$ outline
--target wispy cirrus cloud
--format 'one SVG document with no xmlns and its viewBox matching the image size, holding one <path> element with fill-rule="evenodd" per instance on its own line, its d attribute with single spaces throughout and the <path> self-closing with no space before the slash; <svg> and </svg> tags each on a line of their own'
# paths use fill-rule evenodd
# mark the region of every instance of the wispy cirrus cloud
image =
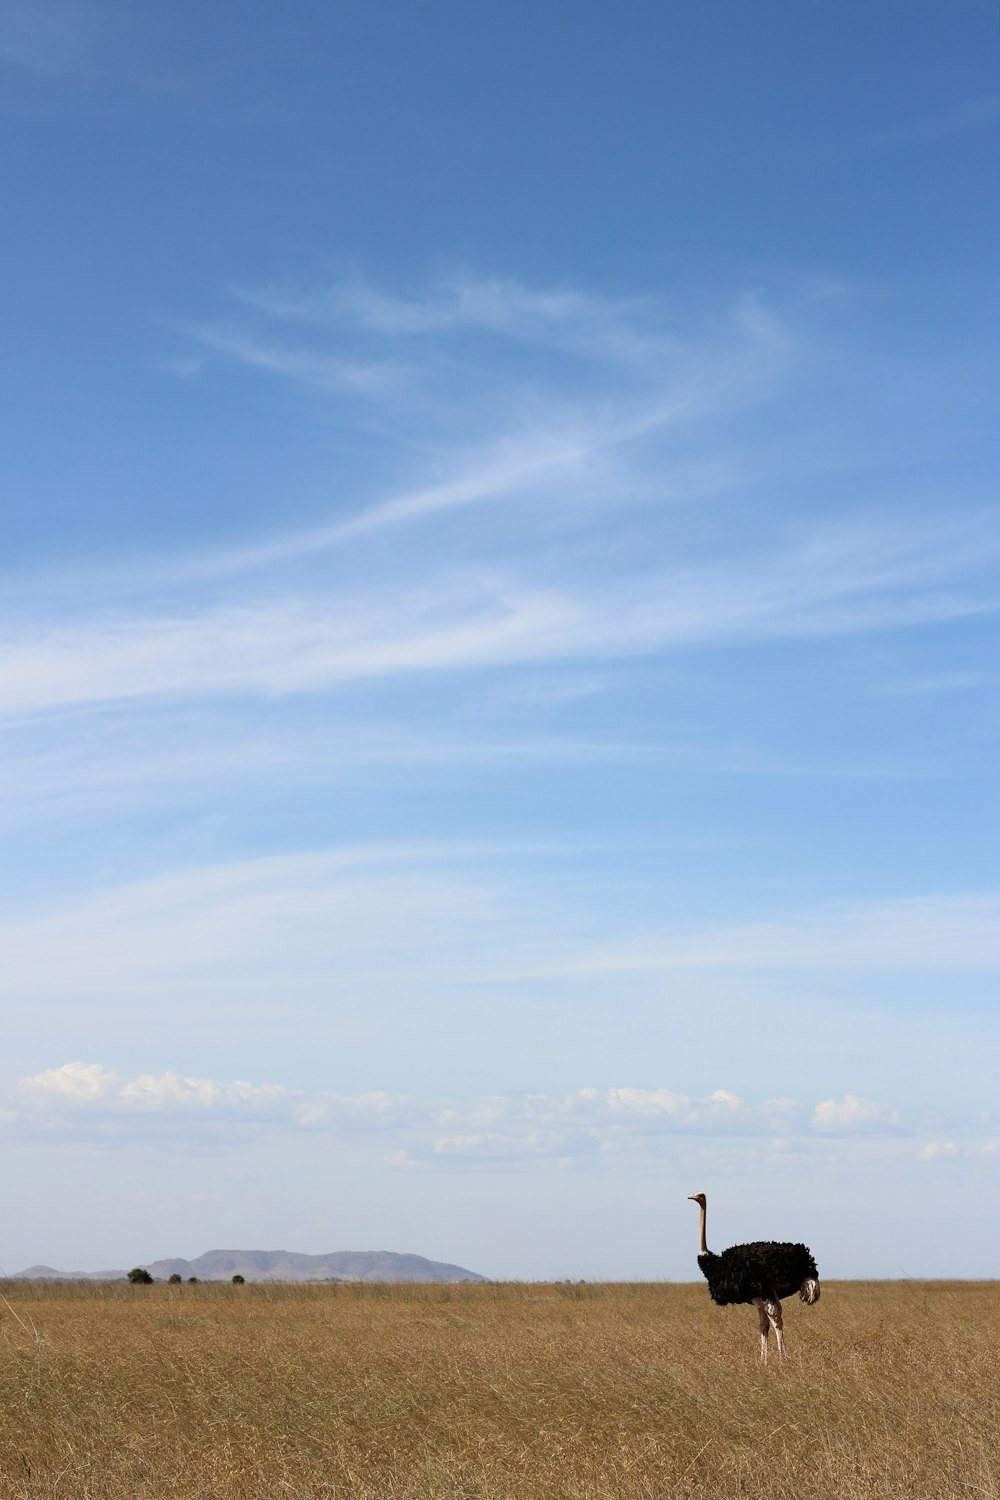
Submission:
<svg viewBox="0 0 1000 1500">
<path fill-rule="evenodd" d="M 560 861 L 573 864 L 591 852 L 582 841 L 568 845 L 500 842 L 354 846 L 179 869 L 149 879 L 105 887 L 7 917 L 0 927 L 4 960 L 0 996 L 14 1007 L 36 996 L 67 994 L 115 1014 L 139 997 L 172 996 L 219 1019 L 251 1002 L 260 1006 L 343 1002 L 352 1013 L 361 994 L 393 993 L 400 987 L 470 994 L 500 983 L 514 993 L 656 974 L 703 976 L 774 974 L 988 974 L 1000 971 L 1000 895 L 986 892 L 808 907 L 759 923 L 660 923 L 599 914 L 601 885 L 584 894 L 568 880 Z"/>
<path fill-rule="evenodd" d="M 756 920 L 737 920 L 740 902 L 710 903 L 704 868 L 696 879 L 700 915 L 657 922 L 643 893 L 631 916 L 606 898 L 624 887 L 601 859 L 580 859 L 577 885 L 538 879 L 527 854 L 487 872 L 471 858 L 354 861 L 301 855 L 226 864 L 220 851 L 335 837 L 345 815 L 336 777 L 351 769 L 360 828 L 404 797 L 423 827 L 490 829 L 515 806 L 528 827 L 544 805 L 489 780 L 491 770 L 620 762 L 665 771 L 845 769 L 881 754 L 881 740 L 840 734 L 861 712 L 842 672 L 833 738 L 769 723 L 781 672 L 755 671 L 765 656 L 800 662 L 845 638 L 947 624 L 967 633 L 996 607 L 997 527 L 990 511 L 873 497 L 847 465 L 821 498 L 773 459 L 793 423 L 795 379 L 822 363 L 801 320 L 751 299 L 680 333 L 663 309 L 484 281 L 408 297 L 342 289 L 334 317 L 308 309 L 247 312 L 206 365 L 224 386 L 233 367 L 285 382 L 281 403 L 311 387 L 301 407 L 366 436 L 362 464 L 320 472 L 333 498 L 326 519 L 249 538 L 210 528 L 183 553 L 120 569 L 21 580 L 0 605 L 0 717 L 19 833 L 49 792 L 93 789 L 132 831 L 122 868 L 169 873 L 116 884 L 112 864 L 49 861 L 59 893 L 32 907 L 30 886 L 18 880 L 2 926 L 0 992 L 16 1007 L 40 997 L 69 1017 L 84 1003 L 116 1023 L 141 996 L 158 1014 L 206 1015 L 217 1032 L 248 1009 L 264 1031 L 290 1004 L 330 1029 L 336 1007 L 355 1015 L 359 996 L 389 1009 L 420 986 L 430 1006 L 500 985 L 513 1006 L 580 993 L 596 1012 L 618 988 L 643 996 L 687 986 L 726 995 L 727 1014 L 739 1015 L 760 975 L 789 974 L 815 997 L 828 973 L 900 974 L 992 972 L 999 954 L 995 893 L 938 891 L 935 876 L 902 883 L 916 897 L 804 905 L 744 896 Z M 414 773 L 430 765 L 472 770 L 475 793 L 453 797 Z M 612 801 L 596 775 L 572 815 L 596 827 Z M 559 673 L 603 682 L 592 705 L 547 690 Z M 886 742 L 885 766 L 896 769 L 927 742 L 913 734 Z M 703 827 L 664 776 L 658 786 L 689 833 Z M 642 789 L 619 804 L 632 828 L 647 826 Z M 761 863 L 784 892 L 789 876 L 772 850 Z M 748 433 L 760 415 L 773 422 L 766 448 Z M 188 802 L 168 801 L 163 789 L 186 778 Z M 820 727 L 828 708 L 820 682 L 811 701 Z M 529 713 L 517 689 L 545 682 Z M 132 815 L 138 806 L 156 810 L 149 832 Z M 283 367 L 288 349 L 320 364 Z"/>
<path fill-rule="evenodd" d="M 945 518 L 837 515 L 749 527 L 736 511 L 732 532 L 682 535 L 669 522 L 671 507 L 765 481 L 750 455 L 732 453 L 718 437 L 735 413 L 768 400 L 803 358 L 799 336 L 758 297 L 744 298 L 712 327 L 676 333 L 663 307 L 467 276 L 405 298 L 356 281 L 310 297 L 258 299 L 265 329 L 201 330 L 201 345 L 247 366 L 316 385 L 333 401 L 350 389 L 383 413 L 371 443 L 392 450 L 401 481 L 352 506 L 348 489 L 328 521 L 245 544 L 218 546 L 132 572 L 132 605 L 114 604 L 104 576 L 30 580 L 0 618 L 0 717 L 98 705 L 331 694 L 346 684 L 560 663 L 609 663 L 698 649 L 809 639 L 965 620 L 996 609 L 989 573 L 997 553 L 995 518 L 983 513 Z M 465 344 L 445 356 L 438 337 L 478 329 L 535 348 L 554 329 L 586 346 L 605 340 L 609 359 L 596 365 L 575 346 L 554 365 L 499 361 Z M 278 333 L 294 315 L 310 326 L 310 342 L 289 350 Z M 608 518 L 615 519 L 615 548 L 605 546 Z M 359 578 L 350 560 L 366 548 Z"/>
<path fill-rule="evenodd" d="M 345 392 L 371 396 L 380 396 L 400 382 L 406 373 L 405 368 L 389 361 L 367 361 L 342 358 L 333 353 L 281 345 L 256 338 L 246 331 L 206 325 L 191 330 L 192 338 L 203 349 L 263 372 L 301 382 L 332 394 Z M 173 366 L 177 373 L 187 376 L 203 368 L 203 359 L 192 364 Z"/>
<path fill-rule="evenodd" d="M 644 972 L 687 968 L 806 969 L 822 966 L 837 969 L 992 969 L 1000 965 L 1000 895 L 990 892 L 828 905 L 809 910 L 790 920 L 748 924 L 662 939 L 645 938 L 583 950 L 570 958 L 562 972 L 580 974 Z"/>
<path fill-rule="evenodd" d="M 553 418 L 544 429 L 526 429 L 489 442 L 470 457 L 459 456 L 459 470 L 442 480 L 405 489 L 330 524 L 276 537 L 256 547 L 238 549 L 208 558 L 193 572 L 221 576 L 330 551 L 372 533 L 389 530 L 476 506 L 513 499 L 527 491 L 544 492 L 585 480 L 587 465 L 596 461 L 601 453 L 637 434 L 643 426 L 657 424 L 658 416 L 633 417 L 624 431 L 609 427 L 603 433 L 574 418 Z"/>
<path fill-rule="evenodd" d="M 654 298 L 609 298 L 575 287 L 535 288 L 513 277 L 477 276 L 462 272 L 438 278 L 434 283 L 409 296 L 385 291 L 357 273 L 298 293 L 287 289 L 245 289 L 237 293 L 241 301 L 274 321 L 331 327 L 353 324 L 383 338 L 409 338 L 437 334 L 483 333 L 532 344 L 547 343 L 573 352 L 643 362 L 677 352 L 679 343 L 665 332 L 663 310 Z"/>
<path fill-rule="evenodd" d="M 948 671 L 940 672 L 906 680 L 897 685 L 896 690 L 901 693 L 950 693 L 993 688 L 1000 679 L 1000 672 L 994 669 L 966 668 L 958 668 Z"/>
<path fill-rule="evenodd" d="M 614 579 L 539 582 L 491 572 L 448 574 L 409 590 L 352 590 L 334 604 L 307 591 L 277 599 L 233 598 L 214 606 L 141 615 L 91 615 L 65 625 L 9 623 L 0 674 L 0 715 L 15 715 L 89 703 L 143 698 L 317 693 L 351 681 L 516 664 L 625 658 L 725 643 L 823 637 L 969 617 L 998 607 L 989 590 L 959 584 L 983 563 L 983 548 L 940 526 L 901 538 L 890 530 L 866 527 L 820 529 L 784 551 L 670 571 L 645 569 Z"/>
<path fill-rule="evenodd" d="M 500 723 L 459 727 L 407 725 L 405 735 L 393 721 L 316 727 L 307 723 L 262 724 L 239 702 L 227 713 L 214 703 L 203 710 L 159 701 L 137 713 L 134 700 L 121 700 L 116 710 L 100 701 L 71 712 L 73 735 L 54 738 L 49 711 L 8 720 L 0 752 L 0 813 L 7 827 L 30 824 L 48 809 L 59 815 L 141 805 L 151 797 L 162 803 L 225 788 L 231 793 L 292 778 L 299 788 L 330 791 L 359 783 L 386 784 L 405 774 L 433 776 L 454 770 L 486 775 L 507 771 L 530 773 L 556 767 L 585 773 L 605 766 L 718 776 L 834 780 L 934 780 L 939 768 L 915 756 L 907 766 L 875 756 L 847 760 L 820 755 L 798 756 L 751 745 L 720 745 L 706 735 L 679 734 L 676 738 L 614 735 L 614 730 L 574 729 L 508 722 L 511 711 L 569 705 L 598 691 L 579 684 L 574 673 L 545 672 L 539 682 L 510 690 L 511 710 L 499 709 Z M 683 836 L 688 843 L 702 844 L 701 836 Z"/>
<path fill-rule="evenodd" d="M 403 299 L 357 279 L 305 294 L 242 293 L 240 300 L 258 315 L 258 322 L 192 325 L 182 330 L 197 356 L 187 350 L 168 363 L 186 377 L 203 369 L 206 354 L 314 389 L 321 397 L 360 397 L 370 403 L 360 425 L 378 436 L 373 456 L 396 452 L 412 478 L 379 500 L 317 526 L 205 560 L 219 574 L 327 551 L 365 534 L 468 508 L 510 508 L 542 494 L 580 519 L 596 501 L 618 508 L 646 500 L 651 479 L 660 499 L 696 498 L 705 488 L 733 482 L 715 441 L 697 456 L 664 453 L 663 443 L 762 402 L 795 363 L 795 335 L 758 297 L 744 296 L 716 322 L 678 332 L 657 300 L 614 302 L 591 293 L 530 288 L 515 280 L 466 276 Z M 514 359 L 477 342 L 481 334 L 516 345 Z M 553 362 L 544 356 L 554 345 L 561 356 Z"/>
</svg>

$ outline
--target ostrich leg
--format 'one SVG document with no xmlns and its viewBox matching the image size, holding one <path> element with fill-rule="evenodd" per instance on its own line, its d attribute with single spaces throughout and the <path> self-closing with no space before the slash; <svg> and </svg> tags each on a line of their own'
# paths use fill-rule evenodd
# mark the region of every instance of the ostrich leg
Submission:
<svg viewBox="0 0 1000 1500">
<path fill-rule="evenodd" d="M 760 1356 L 762 1365 L 768 1362 L 768 1338 L 770 1327 L 770 1320 L 763 1299 L 755 1298 L 752 1303 L 756 1308 L 758 1313 L 760 1336 Z"/>
<path fill-rule="evenodd" d="M 774 1329 L 780 1357 L 783 1363 L 787 1359 L 783 1330 L 782 1314 L 780 1302 L 776 1297 L 771 1297 L 765 1304 L 766 1315 Z"/>
</svg>

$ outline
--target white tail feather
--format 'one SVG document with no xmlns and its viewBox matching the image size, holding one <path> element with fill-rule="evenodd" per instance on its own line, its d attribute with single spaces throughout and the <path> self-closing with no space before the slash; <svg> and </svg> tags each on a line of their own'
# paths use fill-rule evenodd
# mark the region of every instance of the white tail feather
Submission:
<svg viewBox="0 0 1000 1500">
<path fill-rule="evenodd" d="M 799 1294 L 802 1301 L 809 1305 L 815 1304 L 820 1298 L 820 1284 L 817 1279 L 807 1278 L 802 1284 L 799 1290 Z"/>
</svg>

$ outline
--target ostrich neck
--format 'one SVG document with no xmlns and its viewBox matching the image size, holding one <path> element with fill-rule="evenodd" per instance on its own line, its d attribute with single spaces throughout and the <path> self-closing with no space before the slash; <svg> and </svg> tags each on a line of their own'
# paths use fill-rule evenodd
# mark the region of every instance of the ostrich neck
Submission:
<svg viewBox="0 0 1000 1500">
<path fill-rule="evenodd" d="M 706 1205 L 700 1203 L 699 1208 L 700 1212 L 699 1229 L 699 1255 L 704 1255 L 708 1253 L 706 1235 L 706 1222 L 707 1214 Z"/>
</svg>

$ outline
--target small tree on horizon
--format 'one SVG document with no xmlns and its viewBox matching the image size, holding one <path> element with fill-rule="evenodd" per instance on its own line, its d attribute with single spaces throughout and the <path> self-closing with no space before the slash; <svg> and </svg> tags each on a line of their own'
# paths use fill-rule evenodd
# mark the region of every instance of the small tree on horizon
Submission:
<svg viewBox="0 0 1000 1500">
<path fill-rule="evenodd" d="M 182 1281 L 182 1276 L 178 1273 L 172 1273 L 168 1278 L 168 1284 L 180 1284 Z"/>
<path fill-rule="evenodd" d="M 245 1284 L 245 1277 L 237 1272 L 232 1278 L 232 1283 L 235 1285 L 241 1285 Z"/>
<path fill-rule="evenodd" d="M 153 1278 L 149 1271 L 142 1267 L 135 1267 L 127 1273 L 127 1278 L 130 1283 L 134 1285 L 147 1285 L 153 1283 Z"/>
</svg>

